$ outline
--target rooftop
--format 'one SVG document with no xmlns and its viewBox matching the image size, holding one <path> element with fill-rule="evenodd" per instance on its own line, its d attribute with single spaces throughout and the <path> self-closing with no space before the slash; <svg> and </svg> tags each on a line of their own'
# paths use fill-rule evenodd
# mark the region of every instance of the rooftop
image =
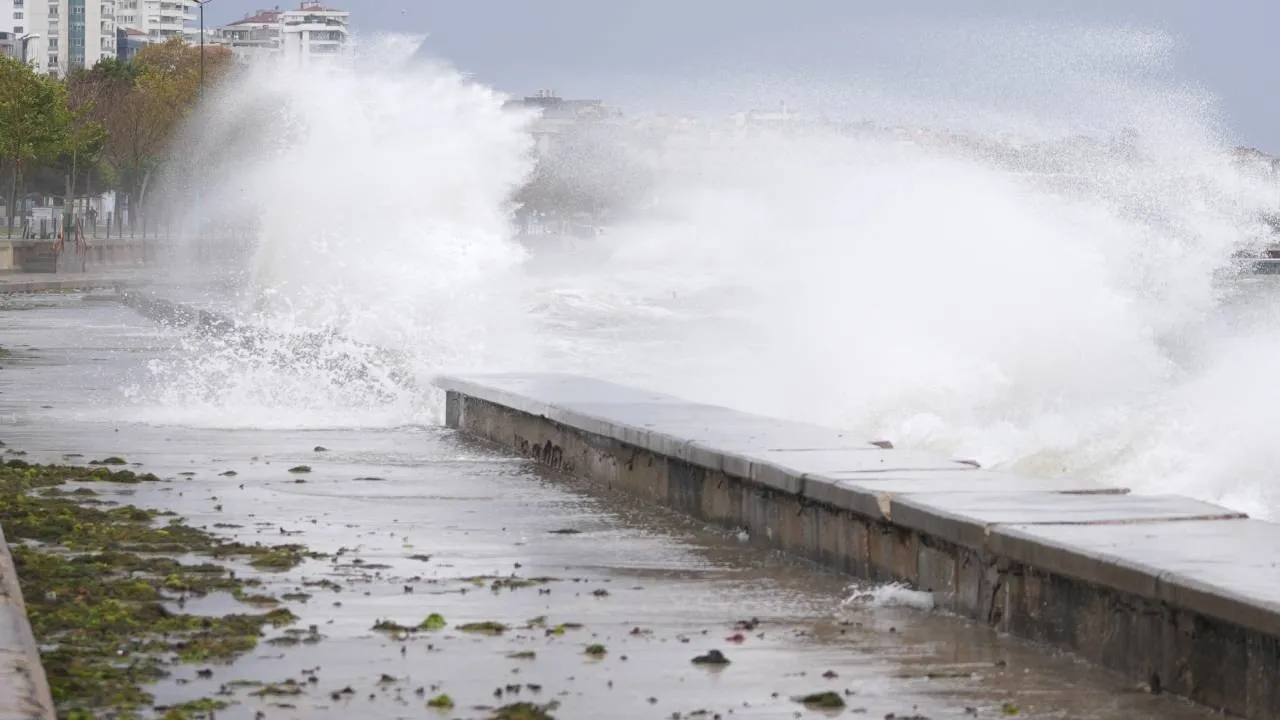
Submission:
<svg viewBox="0 0 1280 720">
<path fill-rule="evenodd" d="M 320 2 L 310 1 L 303 1 L 297 10 L 290 10 L 289 13 L 310 12 L 333 13 L 346 13 L 346 11 L 326 6 Z"/>
<path fill-rule="evenodd" d="M 278 7 L 273 10 L 259 10 L 252 14 L 247 15 L 241 20 L 229 24 L 228 27 L 232 26 L 250 24 L 274 24 L 279 22 L 282 12 Z"/>
</svg>

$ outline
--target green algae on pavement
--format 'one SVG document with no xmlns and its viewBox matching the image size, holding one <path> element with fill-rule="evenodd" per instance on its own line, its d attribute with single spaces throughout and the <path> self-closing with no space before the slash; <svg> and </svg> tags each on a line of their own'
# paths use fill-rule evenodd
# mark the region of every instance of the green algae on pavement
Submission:
<svg viewBox="0 0 1280 720">
<path fill-rule="evenodd" d="M 494 621 L 482 621 L 458 625 L 457 629 L 462 632 L 483 634 L 490 635 L 500 635 L 506 632 L 507 626 Z"/>
<path fill-rule="evenodd" d="M 172 514 L 129 506 L 109 507 L 83 486 L 70 493 L 58 488 L 66 482 L 128 484 L 162 481 L 157 476 L 103 467 L 43 466 L 12 460 L 0 466 L 0 524 L 8 535 L 33 630 L 42 648 L 42 660 L 61 717 L 137 717 L 155 701 L 145 686 L 168 676 L 176 664 L 229 662 L 254 649 L 270 627 L 285 627 L 298 621 L 291 611 L 281 608 L 262 613 L 232 613 L 221 617 L 185 614 L 179 610 L 186 599 L 222 593 L 251 605 L 266 605 L 266 597 L 247 592 L 260 582 L 238 577 L 223 561 L 234 559 L 269 570 L 288 570 L 315 554 L 300 546 L 269 547 L 229 541 L 192 527 Z M 155 710 L 167 718 L 201 717 L 213 712 L 221 701 L 197 699 L 182 705 Z M 174 556 L 205 562 L 179 562 Z"/>
<path fill-rule="evenodd" d="M 809 694 L 795 698 L 795 701 L 811 709 L 831 709 L 831 710 L 844 708 L 846 704 L 842 697 L 838 693 L 828 691 Z"/>
<path fill-rule="evenodd" d="M 448 694 L 440 694 L 427 701 L 427 707 L 443 710 L 451 710 L 456 706 L 453 700 Z"/>
<path fill-rule="evenodd" d="M 494 711 L 488 720 L 556 720 L 549 711 L 555 709 L 557 702 L 546 705 L 538 705 L 527 702 L 522 702 L 501 707 Z"/>
</svg>

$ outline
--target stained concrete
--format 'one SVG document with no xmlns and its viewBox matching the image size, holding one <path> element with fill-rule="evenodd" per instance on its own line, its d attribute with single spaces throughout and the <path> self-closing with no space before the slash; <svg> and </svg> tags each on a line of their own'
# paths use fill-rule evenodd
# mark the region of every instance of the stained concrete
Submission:
<svg viewBox="0 0 1280 720">
<path fill-rule="evenodd" d="M 47 292 L 88 290 L 135 285 L 141 283 L 139 273 L 124 271 L 110 272 L 70 273 L 22 273 L 10 275 L 0 275 L 0 294 L 18 294 Z"/>
<path fill-rule="evenodd" d="M 52 720 L 55 716 L 54 707 L 36 643 L 27 616 L 14 563 L 2 533 L 0 533 L 0 720 Z"/>
<path fill-rule="evenodd" d="M 1039 480 L 980 470 L 948 458 L 881 448 L 843 431 L 778 421 L 692 403 L 587 378 L 493 375 L 438 380 L 447 393 L 446 424 L 517 450 L 544 463 L 726 526 L 744 529 L 752 541 L 793 553 L 870 580 L 904 582 L 933 593 L 937 604 L 1017 635 L 1066 649 L 1160 691 L 1172 691 L 1217 710 L 1251 719 L 1280 716 L 1280 571 L 1256 554 L 1280 541 L 1280 528 L 1210 504 L 1173 496 L 1142 497 L 1086 480 Z"/>
</svg>

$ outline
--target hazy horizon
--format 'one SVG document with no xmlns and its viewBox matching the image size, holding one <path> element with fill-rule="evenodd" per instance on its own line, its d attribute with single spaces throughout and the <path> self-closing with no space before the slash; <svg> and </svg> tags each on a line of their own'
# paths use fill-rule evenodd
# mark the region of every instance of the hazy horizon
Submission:
<svg viewBox="0 0 1280 720">
<path fill-rule="evenodd" d="M 848 5 L 830 0 L 815 0 L 802 8 L 760 1 L 707 0 L 691 7 L 668 0 L 655 0 L 642 5 L 604 4 L 580 0 L 548 0 L 535 6 L 513 0 L 478 0 L 466 4 L 343 0 L 337 5 L 352 12 L 353 26 L 362 33 L 428 34 L 422 51 L 449 62 L 479 81 L 516 96 L 551 87 L 567 97 L 595 97 L 624 104 L 680 104 L 679 97 L 743 105 L 785 98 L 799 84 L 811 95 L 849 94 L 852 103 L 865 99 L 867 79 L 926 97 L 959 91 L 967 104 L 979 93 L 1017 102 L 1029 90 L 1042 95 L 1063 69 L 1078 69 L 1078 53 L 1096 52 L 1097 47 L 1049 47 L 1025 36 L 1013 52 L 1036 55 L 1014 89 L 1000 87 L 1011 64 L 983 64 L 985 56 L 1009 55 L 1009 35 L 1061 32 L 1093 34 L 1119 45 L 1148 43 L 1153 36 L 1168 44 L 1168 58 L 1155 72 L 1159 81 L 1212 96 L 1226 141 L 1280 153 L 1280 99 L 1258 91 L 1253 74 L 1280 62 L 1280 44 L 1273 43 L 1268 30 L 1280 26 L 1280 4 L 1249 0 L 1233 3 L 1228 13 L 1195 0 L 1136 0 L 1121 4 L 1097 0 L 1028 4 L 1004 0 L 975 0 L 961 8 L 943 0 Z M 211 27 L 234 21 L 268 3 L 256 0 L 217 0 L 208 6 L 206 20 Z M 1151 69 L 1138 67 L 1128 70 L 1141 75 Z"/>
</svg>

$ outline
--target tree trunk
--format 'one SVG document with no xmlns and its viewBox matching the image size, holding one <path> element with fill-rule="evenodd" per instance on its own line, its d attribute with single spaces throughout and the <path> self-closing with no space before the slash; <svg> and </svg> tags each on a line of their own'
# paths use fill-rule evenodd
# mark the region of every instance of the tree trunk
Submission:
<svg viewBox="0 0 1280 720">
<path fill-rule="evenodd" d="M 11 238 L 16 211 L 19 177 L 20 160 L 16 159 L 13 162 L 11 178 L 11 184 L 8 202 L 7 223 L 8 227 L 7 232 L 7 237 Z"/>
<path fill-rule="evenodd" d="M 63 213 L 63 223 L 64 243 L 73 240 L 69 236 L 74 233 L 75 221 L 75 204 L 76 156 L 73 152 L 72 162 L 69 170 L 65 176 L 65 189 Z"/>
<path fill-rule="evenodd" d="M 145 174 L 139 187 L 136 197 L 131 195 L 131 217 L 135 215 L 141 219 L 144 215 L 143 209 L 150 180 L 152 173 L 149 169 Z M 144 238 L 146 231 L 144 222 Z"/>
</svg>

